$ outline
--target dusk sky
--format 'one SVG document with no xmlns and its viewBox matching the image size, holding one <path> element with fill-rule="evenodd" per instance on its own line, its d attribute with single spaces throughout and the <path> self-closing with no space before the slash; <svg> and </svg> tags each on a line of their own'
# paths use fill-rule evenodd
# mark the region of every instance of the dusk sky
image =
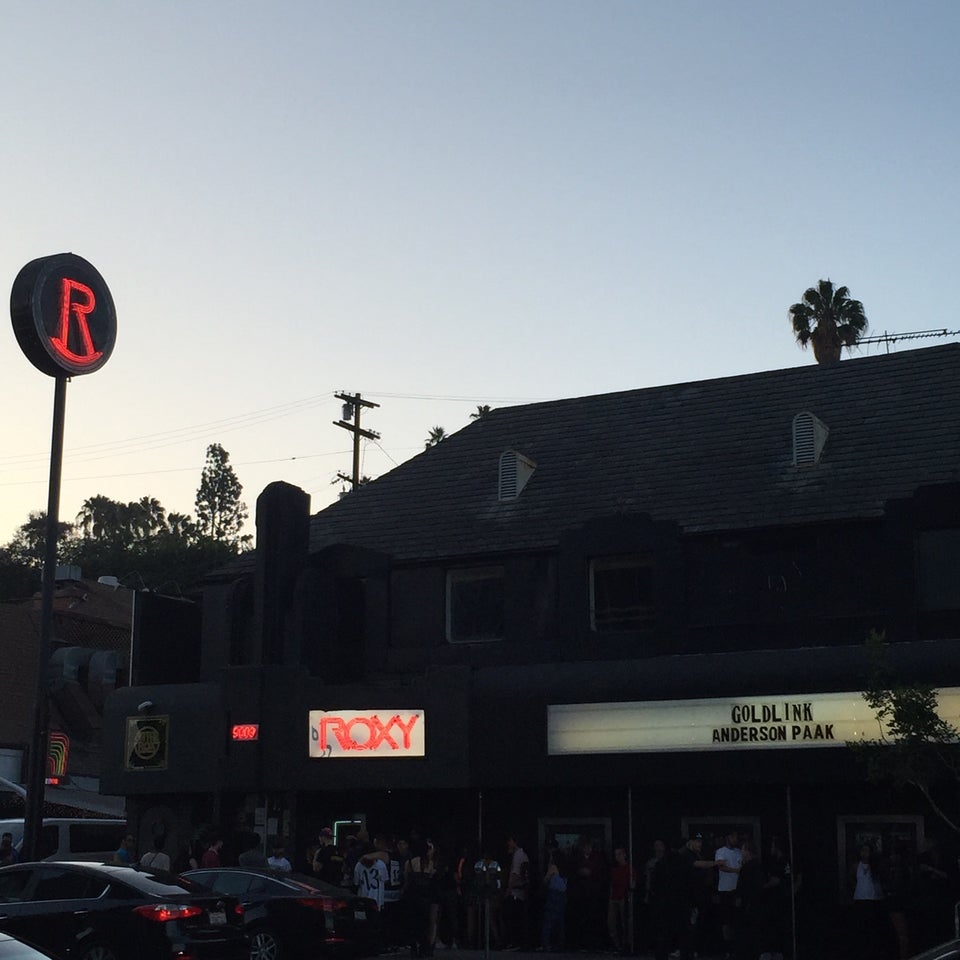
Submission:
<svg viewBox="0 0 960 960">
<path fill-rule="evenodd" d="M 0 5 L 0 102 L 6 130 L 0 149 L 0 272 L 8 292 L 21 266 L 36 257 L 70 250 L 95 264 L 112 290 L 118 317 L 117 347 L 101 371 L 69 382 L 60 517 L 72 521 L 87 497 L 156 498 L 170 511 L 191 513 L 208 443 L 227 448 L 250 507 L 272 479 L 305 488 L 315 512 L 334 500 L 351 465 L 350 436 L 331 423 L 341 416 L 336 391 L 358 392 L 380 405 L 361 424 L 383 436 L 364 445 L 362 470 L 374 478 L 421 451 L 431 426 L 460 430 L 478 404 L 498 406 L 813 364 L 794 341 L 786 312 L 807 287 L 828 276 L 863 302 L 872 334 L 960 327 L 951 284 L 960 263 L 960 60 L 960 5 L 953 0 L 844 2 L 470 0 L 322 2 L 10 0 Z M 0 342 L 0 544 L 46 502 L 54 383 L 24 358 L 8 321 Z M 898 344 L 895 349 L 934 346 L 954 337 Z"/>
</svg>

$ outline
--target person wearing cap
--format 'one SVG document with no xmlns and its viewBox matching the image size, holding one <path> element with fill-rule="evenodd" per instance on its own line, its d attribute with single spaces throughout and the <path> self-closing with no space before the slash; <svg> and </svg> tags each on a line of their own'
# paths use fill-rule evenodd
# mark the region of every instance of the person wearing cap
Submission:
<svg viewBox="0 0 960 960">
<path fill-rule="evenodd" d="M 342 885 L 343 871 L 343 858 L 334 841 L 333 831 L 328 827 L 324 827 L 320 832 L 318 839 L 318 845 L 313 857 L 312 868 L 315 874 L 325 881 L 338 886 Z"/>
<path fill-rule="evenodd" d="M 682 958 L 692 957 L 697 950 L 700 933 L 700 925 L 709 899 L 710 887 L 703 881 L 707 878 L 705 872 L 719 866 L 719 861 L 705 859 L 702 854 L 703 840 L 703 833 L 696 832 L 690 836 L 679 852 L 684 874 L 684 895 L 687 921 L 682 929 L 680 947 Z"/>
</svg>

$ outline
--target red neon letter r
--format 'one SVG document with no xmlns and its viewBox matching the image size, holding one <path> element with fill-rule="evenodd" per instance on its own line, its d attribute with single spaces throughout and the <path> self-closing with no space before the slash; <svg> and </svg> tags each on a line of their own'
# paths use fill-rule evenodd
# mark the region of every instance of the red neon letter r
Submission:
<svg viewBox="0 0 960 960">
<path fill-rule="evenodd" d="M 102 356 L 102 351 L 95 350 L 86 316 L 96 308 L 96 300 L 93 290 L 81 282 L 64 277 L 61 285 L 59 336 L 50 338 L 51 343 L 56 351 L 65 359 L 75 364 L 86 365 L 93 363 Z M 81 342 L 83 353 L 76 353 L 69 348 L 69 333 L 71 314 L 75 318 Z M 80 296 L 74 300 L 74 292 Z"/>
</svg>

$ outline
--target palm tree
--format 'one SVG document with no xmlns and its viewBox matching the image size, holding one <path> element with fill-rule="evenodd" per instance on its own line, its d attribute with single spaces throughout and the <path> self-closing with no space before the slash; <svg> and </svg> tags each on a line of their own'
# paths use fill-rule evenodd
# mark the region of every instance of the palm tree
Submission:
<svg viewBox="0 0 960 960">
<path fill-rule="evenodd" d="M 867 322 L 862 303 L 849 297 L 849 290 L 846 286 L 834 287 L 831 281 L 821 279 L 816 287 L 808 288 L 803 295 L 802 301 L 791 306 L 788 311 L 797 341 L 804 349 L 811 341 L 817 362 L 823 364 L 838 363 L 843 346 L 850 348 L 860 340 L 867 328 Z"/>
<path fill-rule="evenodd" d="M 475 412 L 470 414 L 470 419 L 478 420 L 481 419 L 491 412 L 491 408 L 489 404 L 482 405 L 478 405 Z"/>
<path fill-rule="evenodd" d="M 444 427 L 438 425 L 430 429 L 428 437 L 425 443 L 425 449 L 429 449 L 431 447 L 436 445 L 446 439 L 447 435 Z"/>
</svg>

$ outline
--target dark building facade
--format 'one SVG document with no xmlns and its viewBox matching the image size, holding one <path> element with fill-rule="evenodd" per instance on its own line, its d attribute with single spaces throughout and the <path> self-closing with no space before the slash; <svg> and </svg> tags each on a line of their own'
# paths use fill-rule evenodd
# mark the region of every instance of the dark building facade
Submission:
<svg viewBox="0 0 960 960">
<path fill-rule="evenodd" d="M 106 791 L 127 796 L 131 820 L 165 823 L 179 846 L 204 823 L 286 837 L 299 857 L 324 824 L 398 833 L 420 825 L 450 844 L 501 847 L 508 831 L 520 834 L 532 856 L 547 843 L 591 835 L 603 850 L 624 842 L 642 864 L 655 837 L 672 840 L 694 829 L 719 836 L 732 823 L 764 845 L 772 834 L 787 838 L 803 881 L 801 919 L 813 930 L 845 897 L 849 863 L 860 840 L 919 849 L 949 839 L 918 794 L 868 782 L 845 743 L 877 732 L 860 694 L 868 673 L 864 642 L 870 630 L 886 633 L 890 665 L 900 680 L 936 684 L 951 722 L 960 670 L 960 344 L 933 349 L 497 410 L 311 518 L 307 495 L 283 484 L 270 485 L 258 501 L 257 557 L 207 585 L 199 626 L 171 633 L 162 609 L 134 641 L 134 684 L 108 699 Z M 176 653 L 162 670 L 146 653 L 165 644 Z"/>
</svg>

